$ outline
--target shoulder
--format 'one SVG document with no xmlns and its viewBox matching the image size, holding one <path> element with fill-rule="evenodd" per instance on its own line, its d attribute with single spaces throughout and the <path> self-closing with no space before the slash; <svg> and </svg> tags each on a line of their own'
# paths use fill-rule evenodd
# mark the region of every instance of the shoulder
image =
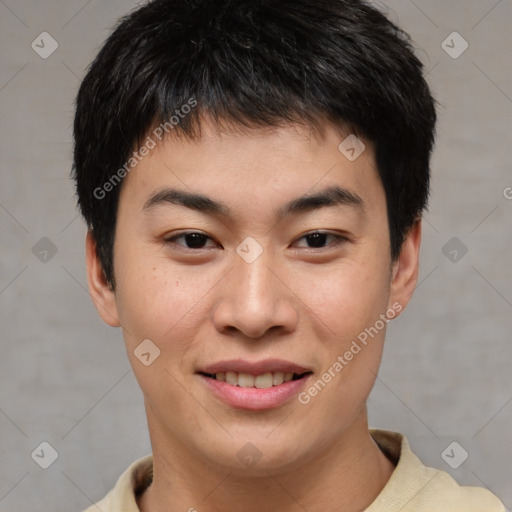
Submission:
<svg viewBox="0 0 512 512">
<path fill-rule="evenodd" d="M 139 512 L 137 505 L 137 494 L 151 483 L 153 466 L 153 459 L 152 454 L 134 461 L 118 479 L 113 489 L 101 500 L 83 512 L 98 512 L 99 509 L 103 512 Z"/>
<path fill-rule="evenodd" d="M 480 487 L 468 487 L 459 485 L 448 473 L 431 467 L 424 466 L 418 458 L 411 450 L 407 439 L 399 433 L 377 430 L 370 430 L 372 437 L 386 455 L 396 462 L 396 468 L 387 484 L 374 502 L 365 512 L 391 512 L 399 510 L 405 512 L 505 512 L 505 508 L 501 501 L 488 490 Z"/>
</svg>

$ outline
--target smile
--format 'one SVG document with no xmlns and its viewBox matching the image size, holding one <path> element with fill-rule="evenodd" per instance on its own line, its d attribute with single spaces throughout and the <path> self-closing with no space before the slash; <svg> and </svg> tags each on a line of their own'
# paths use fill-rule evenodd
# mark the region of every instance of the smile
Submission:
<svg viewBox="0 0 512 512">
<path fill-rule="evenodd" d="M 238 359 L 219 362 L 203 368 L 196 372 L 212 395 L 223 403 L 233 408 L 257 411 L 275 408 L 279 407 L 291 401 L 306 385 L 308 378 L 313 372 L 309 369 L 288 361 L 273 359 L 269 359 L 261 361 L 251 361 Z"/>
<path fill-rule="evenodd" d="M 269 372 L 255 376 L 247 373 L 239 373 L 228 371 L 230 372 L 219 372 L 215 374 L 210 374 L 202 373 L 207 377 L 221 382 L 225 382 L 230 385 L 246 388 L 250 388 L 265 389 L 280 385 L 293 380 L 298 380 L 309 374 L 307 373 L 300 374 L 289 372 Z"/>
</svg>

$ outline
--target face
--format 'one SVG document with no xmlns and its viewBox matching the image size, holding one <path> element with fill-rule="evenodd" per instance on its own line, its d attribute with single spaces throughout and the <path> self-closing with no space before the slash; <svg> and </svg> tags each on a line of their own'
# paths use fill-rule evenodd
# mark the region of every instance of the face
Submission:
<svg viewBox="0 0 512 512">
<path fill-rule="evenodd" d="M 385 195 L 376 170 L 373 148 L 367 141 L 365 151 L 352 162 L 337 148 L 347 135 L 329 126 L 321 137 L 296 126 L 259 130 L 219 132 L 205 123 L 201 140 L 193 142 L 174 138 L 156 146 L 125 179 L 120 195 L 114 250 L 115 293 L 105 284 L 90 235 L 88 239 L 88 270 L 91 293 L 101 315 L 108 324 L 122 326 L 129 358 L 144 395 L 153 446 L 201 459 L 204 463 L 249 471 L 280 471 L 312 460 L 328 448 L 357 437 L 366 425 L 365 402 L 374 383 L 381 358 L 386 324 L 405 308 L 416 282 L 420 232 L 419 223 L 410 231 L 398 261 L 391 262 Z M 245 463 L 247 455 L 261 459 L 255 467 Z"/>
</svg>

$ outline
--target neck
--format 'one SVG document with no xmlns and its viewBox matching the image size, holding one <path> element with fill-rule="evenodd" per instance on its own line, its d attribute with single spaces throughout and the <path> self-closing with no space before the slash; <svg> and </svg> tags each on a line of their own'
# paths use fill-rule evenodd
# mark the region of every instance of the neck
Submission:
<svg viewBox="0 0 512 512">
<path fill-rule="evenodd" d="M 139 500 L 140 512 L 172 512 L 179 511 L 222 512 L 226 510 L 243 510 L 247 512 L 258 512 L 262 510 L 279 510 L 283 512 L 295 512 L 301 510 L 314 512 L 326 510 L 352 512 L 364 510 L 372 503 L 387 483 L 394 469 L 393 465 L 380 450 L 369 434 L 365 409 L 356 420 L 337 442 L 328 446 L 305 464 L 277 473 L 267 471 L 257 476 L 238 475 L 236 469 L 222 468 L 195 459 L 191 453 L 178 442 L 168 441 L 150 426 L 154 457 L 153 470 L 153 482 Z"/>
</svg>

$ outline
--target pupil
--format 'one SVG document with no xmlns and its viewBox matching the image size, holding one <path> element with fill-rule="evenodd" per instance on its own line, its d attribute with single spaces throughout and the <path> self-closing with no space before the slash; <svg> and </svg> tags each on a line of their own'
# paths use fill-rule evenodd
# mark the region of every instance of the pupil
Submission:
<svg viewBox="0 0 512 512">
<path fill-rule="evenodd" d="M 317 248 L 322 247 L 325 245 L 327 234 L 323 233 L 314 233 L 307 236 L 311 247 L 315 247 Z"/>
<path fill-rule="evenodd" d="M 203 248 L 205 245 L 206 241 L 206 237 L 203 235 L 196 233 L 190 233 L 192 234 L 187 234 L 186 237 L 187 244 L 189 248 Z"/>
</svg>

